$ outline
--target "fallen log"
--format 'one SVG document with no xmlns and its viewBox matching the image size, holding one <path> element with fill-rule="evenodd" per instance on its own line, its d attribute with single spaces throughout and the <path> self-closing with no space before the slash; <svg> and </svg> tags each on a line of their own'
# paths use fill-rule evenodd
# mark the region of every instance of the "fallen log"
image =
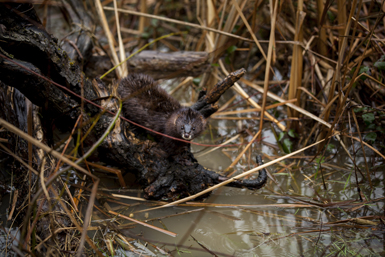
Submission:
<svg viewBox="0 0 385 257">
<path fill-rule="evenodd" d="M 51 131 L 54 126 L 65 132 L 72 128 L 78 118 L 82 113 L 83 135 L 88 134 L 82 144 L 87 151 L 100 138 L 112 121 L 114 113 L 118 112 L 119 102 L 116 96 L 116 84 L 107 86 L 99 79 L 90 80 L 83 75 L 79 67 L 58 44 L 57 40 L 47 33 L 41 25 L 33 8 L 26 4 L 0 4 L 0 17 L 2 17 L 2 28 L 0 36 L 0 79 L 3 84 L 17 89 L 29 99 L 32 103 L 40 108 L 43 131 Z M 158 142 L 148 139 L 146 130 L 122 120 L 117 121 L 113 130 L 98 147 L 91 159 L 135 172 L 143 188 L 147 198 L 172 200 L 199 192 L 226 179 L 216 172 L 206 169 L 200 165 L 189 150 L 180 153 L 172 158 L 163 158 L 160 153 L 162 150 Z M 223 93 L 227 89 L 244 74 L 245 70 L 240 70 L 231 74 L 213 88 L 210 92 L 201 91 L 198 102 L 192 107 L 199 111 L 207 118 L 218 109 L 215 103 Z M 228 184 L 231 186 L 257 189 L 263 186 L 267 179 L 266 172 L 262 171 L 256 180 L 243 180 Z M 46 142 L 52 146 L 57 143 L 51 133 L 45 133 Z M 7 119 L 7 114 L 0 114 L 3 118 Z M 88 131 L 91 125 L 95 126 Z M 83 48 L 89 52 L 88 47 Z M 92 124 L 96 119 L 96 124 Z M 81 108 L 84 103 L 84 109 Z"/>
</svg>

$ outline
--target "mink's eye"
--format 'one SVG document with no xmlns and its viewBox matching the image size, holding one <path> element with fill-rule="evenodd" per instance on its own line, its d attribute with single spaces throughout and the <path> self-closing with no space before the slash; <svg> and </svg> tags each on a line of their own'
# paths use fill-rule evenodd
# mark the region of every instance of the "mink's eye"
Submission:
<svg viewBox="0 0 385 257">
<path fill-rule="evenodd" d="M 195 127 L 191 128 L 195 131 Z"/>
<path fill-rule="evenodd" d="M 181 129 L 184 130 L 184 126 L 181 126 Z"/>
</svg>

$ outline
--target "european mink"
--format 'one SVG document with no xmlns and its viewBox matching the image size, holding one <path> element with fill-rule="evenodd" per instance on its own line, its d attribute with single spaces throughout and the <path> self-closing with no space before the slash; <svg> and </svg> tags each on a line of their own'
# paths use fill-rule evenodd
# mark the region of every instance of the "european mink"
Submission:
<svg viewBox="0 0 385 257">
<path fill-rule="evenodd" d="M 131 74 L 121 80 L 119 85 L 118 90 L 123 102 L 123 115 L 130 120 L 153 130 L 178 138 L 186 140 L 191 140 L 198 136 L 205 128 L 206 124 L 206 119 L 197 111 L 190 108 L 182 107 L 179 102 L 172 97 L 156 83 L 150 76 L 142 74 Z M 174 155 L 182 150 L 182 148 L 188 146 L 188 143 L 175 140 L 156 134 L 154 135 L 160 139 L 163 149 L 168 156 Z"/>
</svg>

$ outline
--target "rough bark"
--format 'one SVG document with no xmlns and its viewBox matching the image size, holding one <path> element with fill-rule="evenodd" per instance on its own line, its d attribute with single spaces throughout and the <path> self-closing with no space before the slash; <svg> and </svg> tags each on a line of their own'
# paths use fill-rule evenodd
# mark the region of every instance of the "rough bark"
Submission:
<svg viewBox="0 0 385 257">
<path fill-rule="evenodd" d="M 245 74 L 246 70 L 242 68 L 242 69 L 236 71 L 231 73 L 223 80 L 217 83 L 208 94 L 206 89 L 202 90 L 198 97 L 198 101 L 190 108 L 200 111 L 204 117 L 207 118 L 209 117 L 218 110 L 218 106 L 214 104 L 219 100 L 221 95 L 237 81 Z"/>
<path fill-rule="evenodd" d="M 210 56 L 205 52 L 193 52 L 189 51 L 165 53 L 156 51 L 144 50 L 127 61 L 127 65 L 130 73 L 144 73 L 151 76 L 155 79 L 165 79 L 170 78 L 191 76 L 195 77 L 198 76 L 209 69 L 208 57 Z M 108 56 L 91 56 L 85 67 L 85 72 L 88 77 L 92 78 L 99 77 L 111 69 L 113 66 Z M 108 76 L 110 82 L 114 77 L 114 73 L 110 73 Z"/>
<path fill-rule="evenodd" d="M 70 59 L 65 51 L 58 46 L 58 42 L 43 29 L 33 9 L 28 4 L 0 4 L 0 18 L 2 26 L 0 37 L 0 79 L 4 84 L 18 89 L 36 105 L 42 107 L 45 124 L 53 124 L 62 129 L 67 129 L 73 126 L 80 113 L 81 98 L 78 98 L 84 88 L 85 111 L 89 114 L 84 116 L 83 124 L 89 124 L 82 129 L 87 130 L 92 117 L 102 111 L 90 103 L 92 101 L 100 105 L 109 112 L 103 114 L 84 142 L 86 148 L 90 147 L 105 131 L 112 121 L 113 115 L 118 109 L 118 101 L 114 97 L 110 100 L 105 98 L 115 94 L 117 85 L 107 86 L 99 79 L 91 81 L 83 76 L 77 64 Z M 214 172 L 206 169 L 200 165 L 189 151 L 183 152 L 176 156 L 166 159 L 162 158 L 160 146 L 157 142 L 147 139 L 146 131 L 138 128 L 120 119 L 116 124 L 114 129 L 99 147 L 97 153 L 92 157 L 106 163 L 135 171 L 144 189 L 146 197 L 157 199 L 163 198 L 174 199 L 197 193 L 206 188 L 227 179 Z M 215 103 L 223 92 L 235 82 L 245 71 L 239 71 L 229 77 L 208 93 L 201 93 L 199 100 L 194 107 L 208 118 L 216 109 Z M 264 170 L 256 180 L 248 180 L 233 182 L 230 186 L 245 187 L 257 189 L 263 186 L 267 178 Z M 87 46 L 78 49 L 88 50 Z M 74 92 L 77 96 L 67 90 Z"/>
</svg>

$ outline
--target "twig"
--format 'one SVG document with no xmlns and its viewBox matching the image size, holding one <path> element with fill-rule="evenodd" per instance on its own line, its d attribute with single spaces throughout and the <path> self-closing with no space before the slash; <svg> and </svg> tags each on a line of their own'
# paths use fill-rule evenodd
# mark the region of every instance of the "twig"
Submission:
<svg viewBox="0 0 385 257">
<path fill-rule="evenodd" d="M 210 31 L 224 35 L 242 40 L 250 42 L 254 42 L 254 41 L 247 38 L 236 35 L 219 30 L 204 26 L 201 26 L 193 23 L 185 22 L 160 16 L 143 13 L 125 9 L 122 9 L 118 8 L 117 11 L 124 13 L 141 16 L 160 20 L 174 23 L 187 26 L 201 29 L 205 30 Z M 104 7 L 105 10 L 112 11 L 115 9 L 111 7 Z"/>
<path fill-rule="evenodd" d="M 170 236 L 175 237 L 177 236 L 177 234 L 160 228 L 153 226 L 144 222 L 138 221 L 140 220 L 133 219 L 124 215 L 118 213 L 113 211 L 110 211 L 108 212 L 117 216 L 131 221 L 136 223 L 147 227 L 153 229 Z"/>
</svg>

